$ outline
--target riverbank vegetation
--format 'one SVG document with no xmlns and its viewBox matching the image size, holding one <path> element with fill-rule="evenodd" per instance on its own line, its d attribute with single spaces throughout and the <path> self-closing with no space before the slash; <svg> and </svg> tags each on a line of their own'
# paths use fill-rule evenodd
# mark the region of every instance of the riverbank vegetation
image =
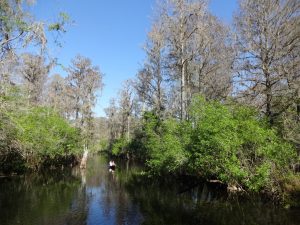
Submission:
<svg viewBox="0 0 300 225">
<path fill-rule="evenodd" d="M 1 111 L 1 147 L 0 170 L 5 173 L 9 173 L 13 172 L 20 173 L 28 169 L 34 170 L 38 170 L 44 167 L 60 167 L 63 165 L 68 165 L 75 162 L 80 153 L 80 132 L 69 124 L 65 119 L 52 109 L 48 107 L 36 106 L 27 107 L 23 105 L 20 100 L 1 101 L 5 104 L 10 105 L 10 109 L 6 108 L 5 112 Z M 18 104 L 14 106 L 10 104 Z"/>
<path fill-rule="evenodd" d="M 102 73 L 98 67 L 93 65 L 89 58 L 78 55 L 73 59 L 71 65 L 66 70 L 68 74 L 64 77 L 58 74 L 50 75 L 50 71 L 60 63 L 48 54 L 47 42 L 51 40 L 46 37 L 51 32 L 56 34 L 55 37 L 66 32 L 66 28 L 71 22 L 69 16 L 63 12 L 58 15 L 57 22 L 51 23 L 36 20 L 30 13 L 31 2 L 3 0 L 0 4 L 0 109 L 0 174 L 22 173 L 27 170 L 39 170 L 45 168 L 59 168 L 63 166 L 77 164 L 81 157 L 84 148 L 87 149 L 94 145 L 94 120 L 92 110 L 96 101 L 96 93 L 102 89 Z M 55 38 L 54 42 L 60 47 L 59 39 Z"/>
<path fill-rule="evenodd" d="M 264 1 L 241 0 L 232 25 L 226 25 L 209 12 L 207 1 L 168 0 L 159 2 L 155 11 L 151 29 L 144 46 L 146 57 L 143 65 L 134 79 L 125 82 L 118 99 L 112 99 L 110 106 L 106 109 L 108 146 L 109 152 L 114 155 L 129 158 L 137 158 L 145 162 L 147 175 L 158 177 L 185 175 L 221 182 L 236 190 L 270 193 L 282 200 L 286 194 L 299 193 L 298 184 L 300 132 L 300 109 L 299 102 L 300 96 L 299 26 L 299 3 L 293 0 L 277 1 L 272 0 Z"/>
</svg>

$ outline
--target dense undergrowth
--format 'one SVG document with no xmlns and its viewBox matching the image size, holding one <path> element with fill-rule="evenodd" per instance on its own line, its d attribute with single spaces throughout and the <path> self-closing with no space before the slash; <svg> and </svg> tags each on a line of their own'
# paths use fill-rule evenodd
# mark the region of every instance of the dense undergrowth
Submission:
<svg viewBox="0 0 300 225">
<path fill-rule="evenodd" d="M 1 96 L 0 125 L 0 172 L 7 173 L 20 173 L 26 170 L 38 170 L 44 168 L 55 167 L 59 167 L 76 163 L 78 157 L 81 152 L 80 145 L 80 134 L 78 130 L 70 125 L 67 121 L 51 108 L 40 106 L 26 105 L 21 96 L 18 95 L 18 91 L 14 91 L 12 96 Z"/>
<path fill-rule="evenodd" d="M 295 146 L 281 138 L 276 129 L 270 127 L 265 118 L 252 108 L 232 103 L 226 104 L 214 101 L 206 101 L 202 96 L 193 99 L 190 109 L 188 121 L 182 121 L 172 118 L 163 120 L 153 113 L 145 112 L 142 125 L 136 132 L 135 138 L 128 142 L 123 139 L 116 140 L 111 152 L 116 155 L 130 154 L 146 162 L 147 173 L 152 176 L 159 177 L 173 175 L 187 175 L 209 180 L 214 179 L 246 191 L 270 193 L 282 199 L 288 193 L 296 193 L 299 188 L 299 182 L 294 182 L 298 179 L 291 167 L 298 162 Z"/>
</svg>

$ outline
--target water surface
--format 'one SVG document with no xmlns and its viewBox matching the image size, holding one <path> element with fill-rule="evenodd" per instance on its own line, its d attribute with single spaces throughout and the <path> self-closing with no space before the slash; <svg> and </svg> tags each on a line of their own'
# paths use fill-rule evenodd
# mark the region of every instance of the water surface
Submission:
<svg viewBox="0 0 300 225">
<path fill-rule="evenodd" d="M 300 209 L 284 209 L 268 203 L 264 203 L 258 199 L 229 201 L 233 197 L 227 195 L 221 190 L 204 183 L 184 192 L 184 184 L 176 183 L 172 185 L 159 185 L 154 182 L 144 182 L 132 176 L 141 169 L 128 163 L 118 163 L 118 168 L 114 173 L 109 171 L 107 166 L 108 162 L 106 158 L 98 156 L 89 159 L 87 170 L 68 169 L 40 174 L 35 174 L 5 178 L 0 178 L 0 225 L 86 225 L 121 225 L 125 224 L 132 225 L 138 224 L 151 225 L 187 225 L 191 224 L 224 225 L 269 225 L 300 225 Z"/>
</svg>

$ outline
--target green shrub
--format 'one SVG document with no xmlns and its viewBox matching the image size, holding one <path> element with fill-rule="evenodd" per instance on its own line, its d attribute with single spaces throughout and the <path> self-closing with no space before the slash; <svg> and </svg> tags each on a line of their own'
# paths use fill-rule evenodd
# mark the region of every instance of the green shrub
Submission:
<svg viewBox="0 0 300 225">
<path fill-rule="evenodd" d="M 150 112 L 144 114 L 142 130 L 137 141 L 139 146 L 143 146 L 147 164 L 150 172 L 158 175 L 169 174 L 173 174 L 185 172 L 191 175 L 209 179 L 218 179 L 226 183 L 239 186 L 256 191 L 263 189 L 273 189 L 278 186 L 278 180 L 280 180 L 282 175 L 289 171 L 289 166 L 296 157 L 295 150 L 292 145 L 280 138 L 274 129 L 271 129 L 265 119 L 256 111 L 249 107 L 233 104 L 226 104 L 214 101 L 207 101 L 201 97 L 195 97 L 192 102 L 189 113 L 190 121 L 180 121 L 173 119 L 162 120 Z"/>
<path fill-rule="evenodd" d="M 58 158 L 64 158 L 70 156 L 75 156 L 81 154 L 79 131 L 74 128 L 66 121 L 50 108 L 42 107 L 35 107 L 23 113 L 18 111 L 13 114 L 12 117 L 18 129 L 17 138 L 23 146 L 23 151 L 26 158 L 28 167 L 37 167 L 46 160 L 58 160 Z"/>
<path fill-rule="evenodd" d="M 188 158 L 186 150 L 185 152 L 185 147 L 188 142 L 188 136 L 181 133 L 187 133 L 182 131 L 186 128 L 175 119 L 170 119 L 163 121 L 158 118 L 154 113 L 149 112 L 144 114 L 144 121 L 142 131 L 144 135 L 139 135 L 139 145 L 141 149 L 144 149 L 146 157 L 147 165 L 152 173 L 160 174 L 169 173 L 173 173 L 182 172 Z"/>
<path fill-rule="evenodd" d="M 191 161 L 190 165 L 192 170 L 199 172 L 206 177 L 215 177 L 227 183 L 239 184 L 256 191 L 273 185 L 273 182 L 279 172 L 287 171 L 291 161 L 296 157 L 294 147 L 282 139 L 278 137 L 275 130 L 269 128 L 264 118 L 261 118 L 258 113 L 251 108 L 239 105 L 225 105 L 218 102 L 209 102 L 200 97 L 194 99 L 191 107 L 192 129 L 192 133 L 190 145 L 188 149 L 191 153 Z"/>
<path fill-rule="evenodd" d="M 128 142 L 125 138 L 120 138 L 116 140 L 112 147 L 112 154 L 115 156 L 120 156 L 125 154 L 127 150 Z"/>
</svg>

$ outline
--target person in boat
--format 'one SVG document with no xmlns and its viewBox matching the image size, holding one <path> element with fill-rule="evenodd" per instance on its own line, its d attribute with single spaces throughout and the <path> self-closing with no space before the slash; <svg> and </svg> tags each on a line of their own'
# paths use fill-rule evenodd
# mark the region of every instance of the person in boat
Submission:
<svg viewBox="0 0 300 225">
<path fill-rule="evenodd" d="M 109 168 L 114 170 L 116 166 L 115 162 L 112 160 L 109 162 Z"/>
</svg>

